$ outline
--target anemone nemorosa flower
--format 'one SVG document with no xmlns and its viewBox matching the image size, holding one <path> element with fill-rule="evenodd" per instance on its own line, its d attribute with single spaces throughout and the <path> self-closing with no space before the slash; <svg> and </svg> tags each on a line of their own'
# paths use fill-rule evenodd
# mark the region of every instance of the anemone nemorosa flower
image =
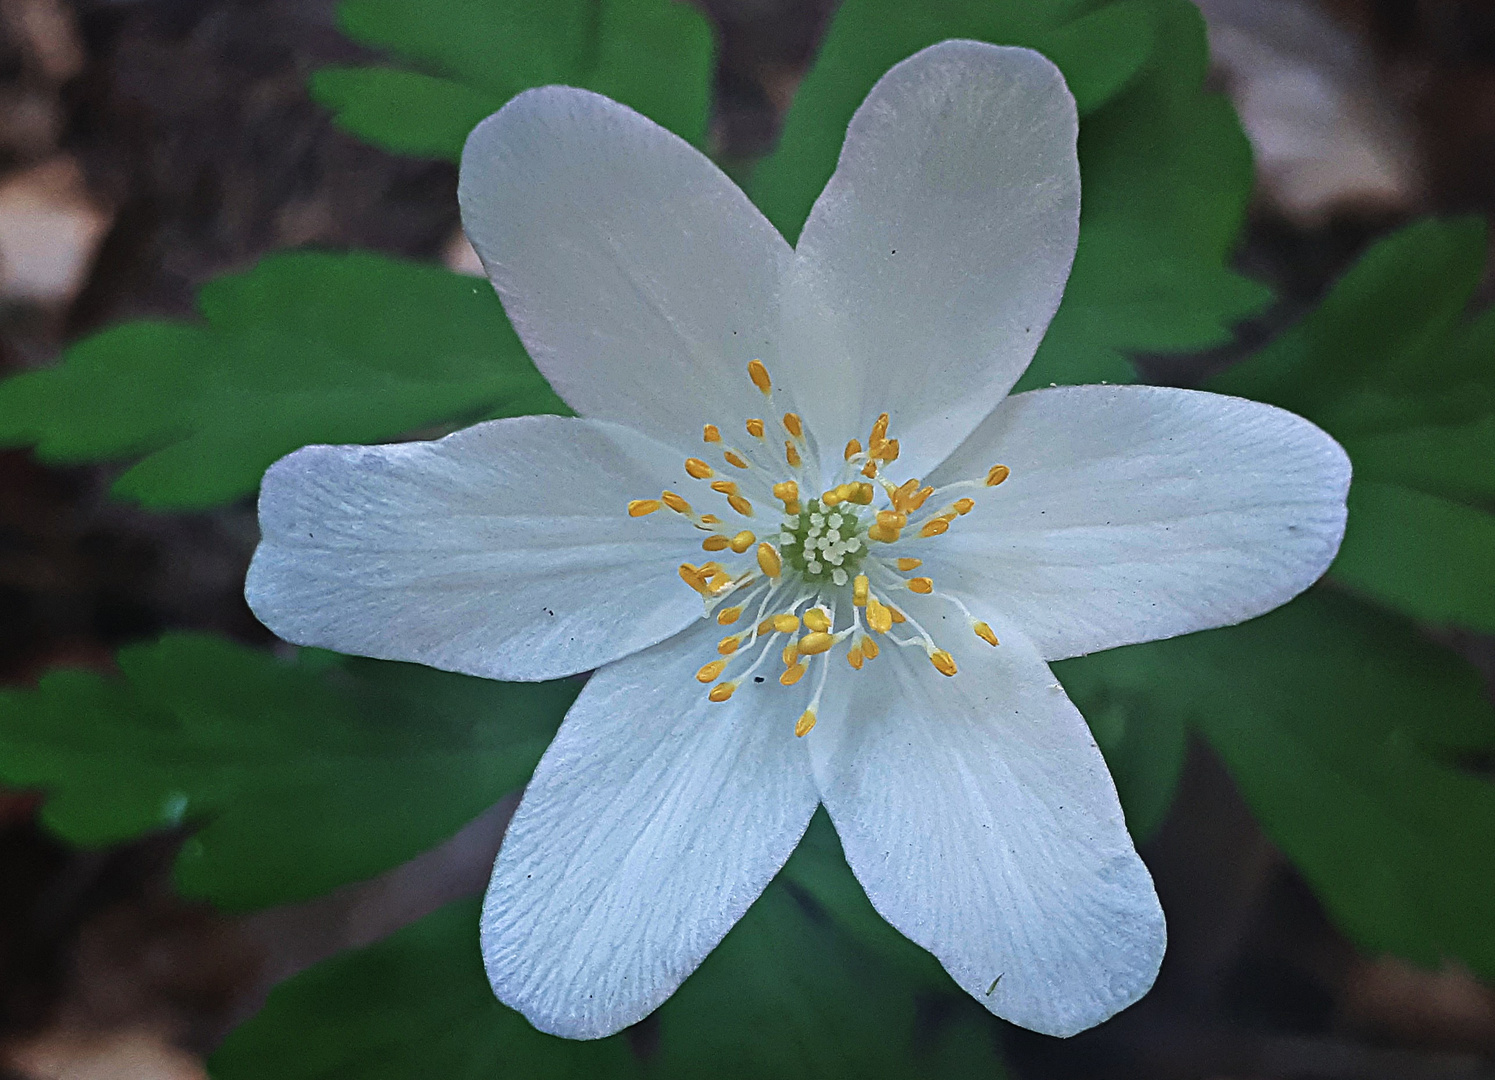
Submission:
<svg viewBox="0 0 1495 1080">
<path fill-rule="evenodd" d="M 1007 397 L 1057 309 L 1076 246 L 1080 201 L 1075 106 L 1057 69 L 1033 51 L 951 40 L 892 68 L 853 117 L 837 167 L 793 249 L 709 159 L 640 115 L 595 93 L 555 86 L 524 92 L 475 130 L 463 155 L 460 196 L 466 229 L 531 357 L 579 417 L 529 416 L 483 423 L 435 442 L 303 448 L 266 473 L 248 599 L 265 623 L 290 641 L 506 680 L 547 680 L 595 669 L 534 773 L 496 861 L 481 924 L 483 956 L 496 994 L 547 1033 L 597 1038 L 639 1020 L 669 996 L 767 886 L 823 802 L 872 904 L 994 1014 L 1045 1033 L 1072 1034 L 1124 1008 L 1152 985 L 1165 944 L 1163 916 L 1095 741 L 1045 662 L 1240 621 L 1284 603 L 1324 572 L 1342 536 L 1349 465 L 1339 446 L 1309 422 L 1267 405 L 1186 390 L 1140 386 L 1057 387 Z"/>
</svg>

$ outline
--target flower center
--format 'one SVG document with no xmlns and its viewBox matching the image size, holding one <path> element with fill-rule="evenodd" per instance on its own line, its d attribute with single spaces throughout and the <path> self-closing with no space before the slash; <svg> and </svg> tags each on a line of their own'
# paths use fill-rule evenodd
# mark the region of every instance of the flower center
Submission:
<svg viewBox="0 0 1495 1080">
<path fill-rule="evenodd" d="M 680 494 L 665 490 L 658 499 L 633 499 L 626 512 L 636 518 L 667 508 L 709 533 L 700 546 L 717 558 L 698 566 L 687 561 L 678 568 L 682 580 L 704 598 L 704 614 L 724 627 L 743 626 L 719 641 L 717 656 L 696 673 L 712 702 L 727 701 L 744 681 L 765 682 L 758 670 L 776 657 L 784 664 L 778 683 L 793 687 L 819 663 L 810 704 L 795 726 L 802 737 L 814 727 L 833 652 L 844 643 L 846 661 L 857 671 L 881 653 L 880 639 L 899 647 L 921 647 L 940 674 L 956 676 L 956 662 L 903 607 L 909 598 L 892 599 L 904 592 L 957 607 L 976 635 L 994 647 L 999 643 L 988 624 L 975 618 L 957 596 L 936 590 L 930 577 L 908 575 L 923 564 L 920 558 L 895 553 L 906 531 L 912 540 L 938 537 L 976 505 L 966 496 L 942 505 L 939 498 L 958 490 L 996 487 L 1010 475 L 1006 466 L 994 464 L 984 477 L 958 481 L 935 489 L 910 478 L 896 485 L 884 472 L 899 456 L 898 440 L 888 438 L 889 414 L 883 413 L 873 425 L 865 448 L 854 438 L 845 447 L 839 481 L 820 495 L 802 499 L 801 490 L 809 444 L 801 417 L 789 411 L 776 419 L 747 418 L 745 444 L 728 445 L 716 424 L 705 425 L 703 439 L 732 470 L 725 476 L 702 458 L 687 458 L 686 473 L 726 499 L 726 510 L 745 525 L 760 520 L 753 502 L 782 505 L 779 523 L 761 539 L 750 527 L 735 531 L 715 514 L 700 514 Z M 747 370 L 775 417 L 771 379 L 763 363 L 753 359 Z M 722 676 L 740 664 L 743 669 L 729 679 Z"/>
</svg>

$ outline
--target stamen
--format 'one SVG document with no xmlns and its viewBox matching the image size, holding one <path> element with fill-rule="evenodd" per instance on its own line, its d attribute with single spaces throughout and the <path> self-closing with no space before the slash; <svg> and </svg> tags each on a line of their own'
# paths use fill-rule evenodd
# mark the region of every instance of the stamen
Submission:
<svg viewBox="0 0 1495 1080">
<path fill-rule="evenodd" d="M 899 442 L 895 439 L 888 439 L 882 441 L 872 453 L 872 456 L 885 463 L 890 463 L 896 460 L 899 455 Z"/>
<path fill-rule="evenodd" d="M 727 480 L 714 480 L 710 486 L 713 491 L 729 496 L 738 494 L 738 487 L 735 482 Z"/>
<path fill-rule="evenodd" d="M 661 501 L 673 511 L 689 516 L 692 512 L 692 508 L 686 500 L 674 492 L 666 490 L 661 495 Z M 710 522 L 709 517 L 702 517 L 702 522 Z"/>
<path fill-rule="evenodd" d="M 708 699 L 713 702 L 719 703 L 728 700 L 732 695 L 737 687 L 737 681 L 718 683 L 708 694 Z"/>
<path fill-rule="evenodd" d="M 757 562 L 764 574 L 771 578 L 778 578 L 782 570 L 782 563 L 778 552 L 773 546 L 766 542 L 758 544 L 757 553 Z"/>
<path fill-rule="evenodd" d="M 785 440 L 785 454 L 787 463 L 792 467 L 799 468 L 802 463 L 801 457 L 792 440 Z"/>
<path fill-rule="evenodd" d="M 854 646 L 848 650 L 847 657 L 848 662 L 854 670 L 861 670 L 864 662 L 864 657 L 860 646 Z"/>
<path fill-rule="evenodd" d="M 862 468 L 862 474 L 867 477 L 872 478 L 878 476 L 878 467 L 876 461 L 870 461 Z"/>
<path fill-rule="evenodd" d="M 729 546 L 734 553 L 741 554 L 745 553 L 749 547 L 753 545 L 756 540 L 756 536 L 750 531 L 744 530 L 735 535 L 729 542 Z"/>
<path fill-rule="evenodd" d="M 907 583 L 907 587 L 915 593 L 927 595 L 933 591 L 933 584 L 932 579 L 925 577 L 911 578 Z"/>
<path fill-rule="evenodd" d="M 905 509 L 909 511 L 915 511 L 921 508 L 928 497 L 934 493 L 934 488 L 926 486 L 920 489 L 905 500 Z"/>
<path fill-rule="evenodd" d="M 628 502 L 627 510 L 629 517 L 639 517 L 656 512 L 663 506 L 662 501 L 651 499 L 639 499 Z"/>
<path fill-rule="evenodd" d="M 853 438 L 847 443 L 844 453 L 844 459 L 849 462 L 852 458 L 861 453 L 862 447 L 860 443 L 857 439 Z"/>
<path fill-rule="evenodd" d="M 711 514 L 705 514 L 700 517 L 699 522 L 705 525 L 717 525 L 721 524 L 721 519 Z"/>
<path fill-rule="evenodd" d="M 999 646 L 999 640 L 987 623 L 983 621 L 977 621 L 973 623 L 972 628 L 975 634 L 990 645 L 995 646 Z"/>
<path fill-rule="evenodd" d="M 942 650 L 936 650 L 930 654 L 930 659 L 936 669 L 946 676 L 953 676 L 957 674 L 957 665 L 949 652 Z"/>
<path fill-rule="evenodd" d="M 804 623 L 810 630 L 820 633 L 825 633 L 831 629 L 831 622 L 824 610 L 817 607 L 810 609 L 804 613 L 803 618 Z"/>
<path fill-rule="evenodd" d="M 874 638 L 868 635 L 861 639 L 859 646 L 864 656 L 868 659 L 875 659 L 879 654 L 880 648 Z"/>
<path fill-rule="evenodd" d="M 719 643 L 718 648 L 718 652 L 724 656 L 728 656 L 736 652 L 741 643 L 741 639 L 740 635 L 733 635 L 722 639 Z"/>
<path fill-rule="evenodd" d="M 777 614 L 772 617 L 770 621 L 773 630 L 778 633 L 791 634 L 797 632 L 800 626 L 800 619 L 793 614 Z"/>
<path fill-rule="evenodd" d="M 720 659 L 711 662 L 700 668 L 696 675 L 697 680 L 703 684 L 711 682 L 717 678 L 724 670 L 728 663 L 727 659 Z"/>
<path fill-rule="evenodd" d="M 686 562 L 679 567 L 679 574 L 683 581 L 692 588 L 703 595 L 709 594 L 709 589 L 704 576 L 698 568 Z"/>
<path fill-rule="evenodd" d="M 742 616 L 744 609 L 742 606 L 734 606 L 722 610 L 716 617 L 719 625 L 730 625 L 736 622 Z"/>
<path fill-rule="evenodd" d="M 919 532 L 919 537 L 928 538 L 945 533 L 949 527 L 949 521 L 941 517 L 937 517 L 925 523 L 921 528 Z"/>
<path fill-rule="evenodd" d="M 703 441 L 710 443 L 720 442 L 721 438 L 720 429 L 715 424 L 705 424 L 703 431 Z"/>
<path fill-rule="evenodd" d="M 867 620 L 872 629 L 879 633 L 887 634 L 894 622 L 891 609 L 885 605 L 874 595 L 869 595 L 867 606 Z"/>
<path fill-rule="evenodd" d="M 922 560 L 917 558 L 903 557 L 896 560 L 896 564 L 899 570 L 907 572 L 917 568 L 922 565 Z"/>
<path fill-rule="evenodd" d="M 1010 469 L 1004 465 L 998 464 L 991 467 L 987 475 L 985 482 L 985 486 L 992 487 L 999 485 L 1009 477 L 1010 473 Z"/>
<path fill-rule="evenodd" d="M 888 413 L 884 412 L 877 419 L 874 423 L 869 441 L 869 445 L 877 443 L 885 439 L 887 432 L 890 418 Z"/>
<path fill-rule="evenodd" d="M 792 640 L 783 647 L 781 657 L 786 667 L 794 667 L 798 662 L 798 645 L 797 641 Z"/>
<path fill-rule="evenodd" d="M 754 359 L 747 365 L 750 378 L 754 384 L 765 396 L 771 393 L 772 385 L 767 369 L 759 359 Z"/>
<path fill-rule="evenodd" d="M 707 479 L 715 475 L 713 468 L 705 462 L 697 458 L 688 458 L 685 463 L 685 467 L 688 474 L 695 479 Z"/>
<path fill-rule="evenodd" d="M 773 496 L 784 503 L 786 513 L 792 515 L 800 513 L 799 491 L 797 483 L 792 480 L 775 483 L 772 489 Z"/>
<path fill-rule="evenodd" d="M 740 469 L 746 469 L 750 468 L 749 464 L 740 456 L 733 451 L 728 450 L 723 453 L 724 459 L 731 465 Z"/>
<path fill-rule="evenodd" d="M 751 503 L 745 498 L 739 495 L 734 494 L 728 496 L 728 501 L 732 508 L 739 514 L 746 517 L 751 517 L 755 515 Z"/>
<path fill-rule="evenodd" d="M 765 429 L 763 419 L 748 419 L 746 422 L 746 429 L 750 435 L 760 439 L 764 437 Z"/>
<path fill-rule="evenodd" d="M 869 589 L 869 578 L 865 575 L 858 575 L 853 582 L 853 604 L 857 607 L 866 607 L 868 603 Z"/>
<path fill-rule="evenodd" d="M 805 635 L 798 643 L 797 650 L 802 655 L 816 655 L 828 651 L 835 643 L 835 639 L 832 634 L 821 631 Z"/>
<path fill-rule="evenodd" d="M 803 428 L 801 418 L 796 414 L 792 412 L 786 412 L 783 417 L 783 423 L 785 428 L 791 435 L 797 439 L 803 437 Z"/>
<path fill-rule="evenodd" d="M 969 513 L 975 507 L 975 500 L 968 498 L 963 498 L 953 503 L 952 507 L 959 515 L 963 516 Z"/>
<path fill-rule="evenodd" d="M 795 684 L 801 679 L 808 669 L 806 662 L 800 661 L 787 668 L 781 675 L 779 680 L 781 684 L 787 687 Z"/>
<path fill-rule="evenodd" d="M 702 541 L 702 548 L 709 552 L 718 552 L 726 549 L 730 546 L 730 542 L 727 537 L 720 535 L 713 535 Z"/>
<path fill-rule="evenodd" d="M 802 737 L 810 732 L 816 726 L 817 718 L 815 711 L 812 709 L 807 709 L 801 716 L 796 723 L 794 730 L 796 736 Z"/>
</svg>

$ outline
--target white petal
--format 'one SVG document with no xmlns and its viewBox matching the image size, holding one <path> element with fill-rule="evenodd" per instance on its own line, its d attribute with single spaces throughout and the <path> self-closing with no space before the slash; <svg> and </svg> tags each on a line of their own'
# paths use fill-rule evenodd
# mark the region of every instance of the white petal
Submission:
<svg viewBox="0 0 1495 1080">
<path fill-rule="evenodd" d="M 862 439 L 879 412 L 887 410 L 902 448 L 901 466 L 917 477 L 943 459 L 1005 395 L 1029 363 L 1060 301 L 1077 243 L 1080 198 L 1075 104 L 1057 68 L 1036 51 L 965 41 L 948 41 L 921 51 L 890 70 L 875 86 L 851 122 L 836 171 L 816 203 L 798 242 L 795 287 L 786 298 L 787 316 L 804 352 L 790 373 L 800 405 L 822 445 L 836 452 L 853 435 Z"/>
<path fill-rule="evenodd" d="M 266 625 L 288 641 L 385 659 L 413 661 L 488 678 L 541 681 L 591 669 L 667 638 L 701 616 L 700 598 L 677 577 L 681 557 L 699 549 L 699 534 L 685 519 L 664 509 L 640 519 L 627 516 L 627 503 L 680 485 L 684 471 L 676 452 L 616 424 L 539 415 L 492 421 L 436 441 L 377 446 L 311 446 L 273 464 L 261 484 L 261 538 L 245 584 L 249 605 Z"/>
<path fill-rule="evenodd" d="M 1143 995 L 1155 979 L 1165 944 L 1164 920 L 1147 870 L 1132 847 L 1112 781 L 1088 728 L 1030 643 L 996 622 L 1002 644 L 994 649 L 975 638 L 961 621 L 960 630 L 934 631 L 961 668 L 954 678 L 939 675 L 920 650 L 889 645 L 859 673 L 835 664 L 819 724 L 807 737 L 823 800 L 840 834 L 849 863 L 877 910 L 896 928 L 935 955 L 958 984 L 994 1013 L 1016 1024 L 1052 1035 L 1069 1035 L 1101 1022 Z"/>
<path fill-rule="evenodd" d="M 776 370 L 779 281 L 793 253 L 777 231 L 714 164 L 682 140 L 625 106 L 584 90 L 551 86 L 523 92 L 475 129 L 464 148 L 459 194 L 465 228 L 531 357 L 558 393 L 581 414 L 623 422 L 677 445 L 698 445 L 706 421 L 740 432 L 743 419 L 763 416 L 763 401 L 747 377 L 747 364 L 757 357 Z"/>
<path fill-rule="evenodd" d="M 919 551 L 939 586 L 990 601 L 1025 632 L 1049 660 L 1240 622 L 1277 607 L 1316 581 L 1331 563 L 1343 534 L 1350 464 L 1339 444 L 1308 421 L 1272 406 L 1225 396 L 1171 388 L 1087 386 L 1046 389 L 1009 397 L 929 480 L 933 485 L 985 474 L 991 465 L 1002 462 L 1012 473 L 998 488 L 960 492 L 976 497 L 977 508 Z"/>
<path fill-rule="evenodd" d="M 597 672 L 582 693 L 535 772 L 499 853 L 483 910 L 481 945 L 495 994 L 543 1031 L 571 1038 L 603 1037 L 643 1018 L 671 994 L 757 898 L 795 848 L 818 802 L 804 746 L 793 734 L 794 715 L 774 694 L 784 692 L 772 678 L 762 687 L 747 683 L 726 703 L 711 703 L 693 673 L 715 655 L 715 635 L 704 626 Z"/>
</svg>

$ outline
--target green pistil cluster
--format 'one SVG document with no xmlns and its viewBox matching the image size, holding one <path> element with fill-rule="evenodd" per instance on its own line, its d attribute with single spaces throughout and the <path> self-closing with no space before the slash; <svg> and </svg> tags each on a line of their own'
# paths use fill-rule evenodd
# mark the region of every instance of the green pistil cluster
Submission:
<svg viewBox="0 0 1495 1080">
<path fill-rule="evenodd" d="M 855 510 L 845 503 L 827 509 L 816 499 L 811 499 L 796 518 L 785 519 L 779 539 L 780 555 L 784 562 L 808 582 L 845 585 L 856 575 L 867 554 L 866 528 Z"/>
</svg>

